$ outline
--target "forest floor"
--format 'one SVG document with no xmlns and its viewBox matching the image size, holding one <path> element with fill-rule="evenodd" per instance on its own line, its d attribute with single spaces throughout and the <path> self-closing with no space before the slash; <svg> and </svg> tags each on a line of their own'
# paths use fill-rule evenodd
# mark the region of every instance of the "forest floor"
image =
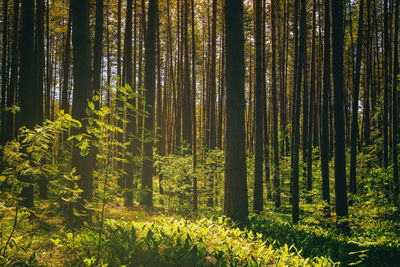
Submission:
<svg viewBox="0 0 400 267">
<path fill-rule="evenodd" d="M 137 204 L 130 208 L 124 208 L 122 202 L 115 202 L 107 205 L 105 211 L 105 221 L 102 227 L 101 250 L 98 252 L 99 232 L 98 216 L 93 216 L 93 223 L 87 224 L 75 231 L 67 228 L 62 217 L 57 214 L 56 205 L 49 206 L 48 202 L 38 202 L 33 218 L 26 212 L 20 212 L 17 225 L 11 243 L 6 252 L 7 257 L 0 257 L 0 266 L 108 266 L 193 266 L 327 266 L 355 264 L 361 266 L 400 266 L 400 228 L 399 224 L 398 211 L 369 210 L 369 216 L 353 213 L 361 208 L 350 208 L 354 215 L 350 220 L 352 228 L 351 236 L 341 235 L 335 228 L 334 217 L 326 218 L 322 210 L 310 205 L 303 209 L 301 225 L 290 224 L 290 206 L 283 206 L 277 213 L 270 204 L 261 215 L 251 216 L 246 224 L 239 226 L 220 216 L 220 212 L 208 211 L 206 218 L 204 213 L 170 211 L 162 208 L 147 209 Z M 14 210 L 3 208 L 0 217 L 0 243 L 1 253 L 12 228 Z"/>
</svg>

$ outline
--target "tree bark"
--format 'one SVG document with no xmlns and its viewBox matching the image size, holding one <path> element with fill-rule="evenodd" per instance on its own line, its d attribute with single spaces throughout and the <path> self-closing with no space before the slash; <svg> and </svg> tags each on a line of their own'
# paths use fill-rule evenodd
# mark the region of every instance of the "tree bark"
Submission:
<svg viewBox="0 0 400 267">
<path fill-rule="evenodd" d="M 243 21 L 243 0 L 227 0 L 225 4 L 224 12 L 225 16 L 226 44 L 226 67 L 225 71 L 226 79 L 226 114 L 225 127 L 226 131 L 225 138 L 225 184 L 224 207 L 224 215 L 230 217 L 235 220 L 244 221 L 248 215 L 247 179 L 246 174 L 245 137 L 244 111 L 245 109 L 244 86 L 244 44 Z"/>
<path fill-rule="evenodd" d="M 158 6 L 158 0 L 149 0 L 148 15 L 148 27 L 146 32 L 145 53 L 145 88 L 146 110 L 149 116 L 145 118 L 145 128 L 148 133 L 152 135 L 154 126 L 154 115 L 155 81 L 155 51 L 157 18 Z M 141 203 L 149 207 L 153 206 L 153 183 L 152 179 L 153 165 L 153 141 L 144 143 L 144 154 L 143 165 L 142 184 L 142 188 L 144 191 L 144 195 Z"/>
<path fill-rule="evenodd" d="M 73 65 L 74 86 L 72 112 L 72 118 L 82 121 L 82 119 L 86 117 L 86 110 L 88 101 L 90 100 L 92 95 L 91 84 L 91 78 L 92 74 L 91 65 L 90 37 L 89 24 L 89 0 L 71 0 L 72 24 Z M 92 197 L 93 176 L 92 172 L 94 164 L 92 155 L 82 156 L 78 147 L 74 146 L 72 158 L 72 163 L 75 168 L 77 173 L 80 177 L 78 183 L 79 187 L 83 190 L 78 201 L 78 208 L 82 209 L 83 203 L 85 201 L 91 201 Z M 85 132 L 88 125 L 86 121 L 83 121 L 83 129 L 75 130 L 74 134 L 80 134 Z"/>
<path fill-rule="evenodd" d="M 357 141 L 359 132 L 358 125 L 359 90 L 360 84 L 361 60 L 362 53 L 363 33 L 363 12 L 364 0 L 361 0 L 359 5 L 359 19 L 358 26 L 357 47 L 356 58 L 355 75 L 353 81 L 353 90 L 352 115 L 351 138 L 351 151 L 350 174 L 350 187 L 349 191 L 352 195 L 356 193 L 356 169 L 357 161 L 356 163 L 357 151 Z"/>
<path fill-rule="evenodd" d="M 344 42 L 343 19 L 343 1 L 332 1 L 332 17 L 335 18 L 332 22 L 332 39 L 333 43 L 332 66 L 334 90 L 334 121 L 335 133 L 334 137 L 335 141 L 335 190 L 337 226 L 343 231 L 348 231 L 348 223 L 340 220 L 347 218 L 348 214 L 346 181 L 346 168 L 345 147 L 344 110 L 344 90 L 343 67 L 343 46 Z"/>
</svg>

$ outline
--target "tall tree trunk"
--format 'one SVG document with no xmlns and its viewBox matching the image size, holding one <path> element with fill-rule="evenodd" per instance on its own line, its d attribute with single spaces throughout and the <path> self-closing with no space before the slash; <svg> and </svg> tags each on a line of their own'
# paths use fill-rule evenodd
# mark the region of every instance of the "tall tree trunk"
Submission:
<svg viewBox="0 0 400 267">
<path fill-rule="evenodd" d="M 384 0 L 384 8 L 383 6 L 384 12 L 384 62 L 384 94 L 383 99 L 384 97 L 383 110 L 383 137 L 384 141 L 383 145 L 383 149 L 384 167 L 387 168 L 388 166 L 388 102 L 389 80 L 389 60 L 390 56 L 389 49 L 390 51 L 389 30 L 389 20 L 388 15 L 389 9 L 388 4 L 388 0 Z"/>
<path fill-rule="evenodd" d="M 138 167 L 134 164 L 135 160 L 133 157 L 137 154 L 136 127 L 136 114 L 132 114 L 131 109 L 127 115 L 128 121 L 126 127 L 127 137 L 130 142 L 127 148 L 127 155 L 131 155 L 131 158 L 128 158 L 128 162 L 126 165 L 126 174 L 124 178 L 125 186 L 125 206 L 129 207 L 133 205 L 133 182 L 135 171 Z M 122 81 L 124 86 L 128 86 L 132 88 L 133 84 L 132 73 L 132 0 L 127 0 L 126 22 L 125 23 L 126 26 L 125 31 L 124 49 L 123 60 L 123 77 Z M 136 102 L 136 98 L 132 98 L 134 99 L 129 99 L 129 105 L 135 106 Z"/>
<path fill-rule="evenodd" d="M 121 38 L 121 16 L 122 0 L 118 0 L 117 6 L 118 4 L 117 19 L 117 73 L 118 79 L 121 79 Z"/>
<path fill-rule="evenodd" d="M 329 108 L 329 92 L 331 89 L 331 67 L 330 54 L 331 32 L 330 26 L 331 0 L 325 0 L 324 25 L 324 52 L 323 75 L 323 86 L 322 117 L 321 122 L 322 126 L 321 137 L 321 162 L 322 184 L 322 194 L 323 200 L 327 203 L 329 208 L 330 201 L 329 176 Z"/>
<path fill-rule="evenodd" d="M 400 5 L 399 1 L 395 1 L 395 28 L 394 32 L 393 61 L 393 77 L 392 100 L 392 150 L 393 156 L 392 154 L 393 166 L 393 190 L 394 188 L 393 194 L 394 204 L 398 205 L 399 186 L 398 175 L 398 157 L 397 146 L 398 140 L 397 141 L 398 122 L 397 124 L 398 116 L 398 106 L 397 108 L 398 100 L 397 92 L 398 82 L 399 67 L 398 58 L 398 50 L 399 16 L 399 5 Z"/>
<path fill-rule="evenodd" d="M 213 0 L 212 17 L 212 22 L 211 53 L 210 76 L 210 109 L 209 113 L 210 119 L 210 129 L 209 127 L 210 135 L 210 139 L 209 144 L 211 149 L 214 149 L 216 146 L 216 120 L 215 122 L 216 114 L 216 46 L 217 24 L 217 0 Z"/>
<path fill-rule="evenodd" d="M 16 104 L 15 94 L 17 90 L 18 70 L 18 61 L 19 57 L 18 52 L 19 27 L 19 6 L 20 0 L 14 0 L 13 13 L 13 30 L 11 54 L 11 68 L 10 81 L 8 90 L 7 95 L 7 107 L 11 107 Z M 5 126 L 6 130 L 5 135 L 5 140 L 8 141 L 14 138 L 14 114 L 11 112 L 7 112 L 5 118 L 7 125 Z"/>
<path fill-rule="evenodd" d="M 191 7 L 191 11 L 192 19 L 191 23 L 192 37 L 192 75 L 191 102 L 192 106 L 191 109 L 192 131 L 192 142 L 193 164 L 193 207 L 196 212 L 198 207 L 197 190 L 197 177 L 196 173 L 197 163 L 197 149 L 196 144 L 197 146 L 196 121 L 196 45 L 195 40 L 196 42 L 195 29 L 195 4 L 192 0 Z"/>
<path fill-rule="evenodd" d="M 92 96 L 91 81 L 92 72 L 91 67 L 90 35 L 89 26 L 89 0 L 71 0 L 72 24 L 73 65 L 74 86 L 72 112 L 72 116 L 74 119 L 81 120 L 86 117 L 86 110 L 88 103 Z M 92 171 L 94 165 L 93 158 L 90 154 L 86 156 L 82 156 L 78 147 L 74 145 L 72 157 L 72 163 L 75 168 L 77 173 L 80 177 L 78 183 L 79 187 L 83 190 L 78 201 L 77 206 L 78 209 L 83 211 L 83 205 L 84 201 L 91 201 L 92 197 L 93 175 Z M 83 129 L 75 130 L 75 134 L 86 133 L 87 122 L 83 120 Z"/>
<path fill-rule="evenodd" d="M 276 27 L 275 20 L 276 15 L 280 16 L 279 15 L 279 0 L 271 0 L 271 31 L 272 61 L 271 69 L 272 77 L 272 83 L 271 87 L 272 97 L 273 121 L 272 119 L 273 129 L 273 139 L 274 161 L 274 176 L 273 180 L 274 188 L 274 198 L 276 207 L 280 207 L 281 203 L 280 190 L 280 185 L 279 162 L 279 153 L 278 130 L 278 112 L 277 97 L 276 74 Z"/>
<path fill-rule="evenodd" d="M 244 85 L 244 44 L 243 21 L 243 0 L 231 0 L 225 2 L 225 13 L 226 47 L 226 67 L 225 71 L 226 79 L 226 114 L 225 127 L 226 131 L 225 138 L 225 184 L 224 215 L 236 220 L 244 221 L 248 215 L 247 177 L 246 176 L 245 135 L 244 113 L 245 109 Z"/>
<path fill-rule="evenodd" d="M 313 159 L 312 155 L 313 145 L 313 126 L 316 127 L 316 122 L 314 119 L 314 105 L 315 83 L 315 52 L 316 30 L 316 4 L 317 6 L 316 0 L 313 0 L 312 27 L 312 34 L 311 57 L 310 92 L 309 98 L 308 121 L 308 126 L 307 159 L 307 185 L 306 187 L 308 195 L 307 200 L 310 204 L 312 201 L 311 191 L 312 189 L 312 163 Z"/>
<path fill-rule="evenodd" d="M 70 54 L 71 31 L 71 1 L 69 5 L 68 17 L 67 34 L 65 46 L 64 63 L 63 71 L 64 73 L 63 78 L 62 97 L 62 101 L 61 108 L 65 113 L 69 113 L 68 92 L 69 82 Z"/>
<path fill-rule="evenodd" d="M 186 144 L 190 146 L 192 142 L 192 133 L 191 110 L 191 94 L 190 72 L 189 51 L 188 42 L 189 44 L 188 35 L 188 27 L 189 7 L 188 0 L 185 0 L 184 4 L 184 8 L 183 37 L 184 61 L 184 71 L 183 104 L 183 114 L 182 118 L 183 128 L 183 139 Z"/>
<path fill-rule="evenodd" d="M 2 36 L 3 40 L 2 45 L 2 55 L 1 78 L 1 100 L 0 111 L 1 115 L 0 138 L 0 145 L 3 147 L 7 140 L 5 132 L 6 132 L 6 113 L 5 109 L 6 105 L 7 78 L 7 45 L 8 39 L 7 35 L 8 31 L 8 0 L 3 0 L 3 29 Z"/>
<path fill-rule="evenodd" d="M 36 111 L 36 103 L 31 99 L 36 99 L 35 81 L 34 60 L 34 2 L 30 0 L 22 0 L 21 42 L 20 51 L 21 62 L 20 65 L 20 75 L 19 90 L 18 94 L 19 98 L 20 110 L 18 114 L 18 128 L 25 126 L 29 129 L 33 129 L 33 128 L 37 122 Z M 33 197 L 33 185 L 30 184 L 22 189 L 20 204 L 29 208 L 34 206 Z M 32 177 L 25 176 L 21 178 L 23 182 L 32 183 Z"/>
<path fill-rule="evenodd" d="M 43 88 L 44 72 L 45 64 L 44 41 L 44 4 L 43 0 L 36 0 L 36 29 L 35 52 L 35 75 L 36 97 L 35 101 L 37 102 L 36 111 L 36 118 L 37 122 L 43 122 Z M 41 176 L 38 181 L 39 191 L 39 197 L 42 199 L 47 199 L 47 180 L 45 177 Z"/>
<path fill-rule="evenodd" d="M 48 0 L 46 2 L 46 86 L 45 107 L 45 115 L 46 119 L 50 119 L 51 91 L 52 68 L 51 61 L 51 48 L 50 27 L 50 1 Z M 70 7 L 71 3 L 69 3 L 69 18 L 71 15 L 71 8 Z"/>
<path fill-rule="evenodd" d="M 364 0 L 361 0 L 359 5 L 359 18 L 358 27 L 357 48 L 356 57 L 355 76 L 353 80 L 353 90 L 352 115 L 351 138 L 351 151 L 350 174 L 350 187 L 349 191 L 352 195 L 356 193 L 356 167 L 357 163 L 356 159 L 357 155 L 357 142 L 359 131 L 358 124 L 359 92 L 360 83 L 361 61 L 362 52 L 363 34 L 363 13 Z"/>
<path fill-rule="evenodd" d="M 348 215 L 346 179 L 346 167 L 345 148 L 344 113 L 344 90 L 343 67 L 343 45 L 344 41 L 343 20 L 343 0 L 338 1 L 332 1 L 332 17 L 335 18 L 332 22 L 332 39 L 333 43 L 332 66 L 334 90 L 334 104 L 335 150 L 335 190 L 336 208 L 337 226 L 343 231 L 348 231 L 348 223 L 339 221 L 349 216 Z"/>
<path fill-rule="evenodd" d="M 263 90 L 262 86 L 263 74 L 262 58 L 263 56 L 262 51 L 262 0 L 254 0 L 255 20 L 255 39 L 256 59 L 255 82 L 255 132 L 256 136 L 255 145 L 255 163 L 254 174 L 253 209 L 255 213 L 260 213 L 263 209 L 263 108 Z"/>
<path fill-rule="evenodd" d="M 101 68 L 102 64 L 103 48 L 102 44 L 103 40 L 103 35 L 104 13 L 104 5 L 103 0 L 96 0 L 95 36 L 94 37 L 93 60 L 93 87 L 92 89 L 94 94 L 100 94 L 101 80 Z M 95 103 L 97 108 L 101 107 L 98 99 Z"/>
<path fill-rule="evenodd" d="M 301 0 L 300 32 L 300 37 L 299 39 L 300 43 L 298 53 L 297 73 L 297 77 L 296 82 L 297 82 L 296 89 L 295 93 L 296 93 L 294 105 L 295 109 L 293 123 L 293 141 L 292 168 L 293 172 L 292 183 L 292 221 L 296 224 L 299 220 L 299 157 L 300 135 L 300 116 L 301 94 L 301 84 L 302 82 L 305 50 L 306 38 L 305 40 L 306 22 L 306 0 Z"/>
<path fill-rule="evenodd" d="M 36 0 L 36 28 L 35 51 L 35 57 L 36 55 L 35 63 L 36 75 L 35 79 L 36 91 L 35 97 L 36 95 L 36 119 L 38 123 L 43 122 L 43 82 L 45 62 L 44 45 L 44 4 L 43 0 Z M 40 196 L 46 198 L 47 193 L 44 193 L 43 188 L 39 188 Z"/>
<path fill-rule="evenodd" d="M 154 122 L 155 75 L 155 39 L 157 22 L 158 0 L 149 0 L 148 15 L 148 25 L 145 46 L 146 46 L 145 53 L 146 60 L 145 71 L 145 88 L 146 110 L 149 116 L 145 118 L 145 129 L 151 134 L 153 134 Z M 143 198 L 142 203 L 147 206 L 153 206 L 153 183 L 152 179 L 153 165 L 153 142 L 144 143 L 144 155 L 143 164 L 142 187 L 145 192 Z"/>
</svg>

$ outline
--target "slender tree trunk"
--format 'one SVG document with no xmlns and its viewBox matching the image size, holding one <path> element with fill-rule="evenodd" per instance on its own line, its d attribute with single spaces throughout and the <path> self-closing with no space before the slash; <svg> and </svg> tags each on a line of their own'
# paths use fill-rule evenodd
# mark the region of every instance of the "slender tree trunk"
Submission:
<svg viewBox="0 0 400 267">
<path fill-rule="evenodd" d="M 145 71 L 145 88 L 146 110 L 149 116 L 145 118 L 145 128 L 149 133 L 153 134 L 154 122 L 155 75 L 155 39 L 157 23 L 158 0 L 149 0 L 148 15 L 148 22 L 147 35 L 145 45 L 146 46 L 145 53 L 146 60 Z M 153 183 L 152 179 L 153 165 L 153 142 L 144 143 L 144 157 L 143 162 L 142 187 L 145 192 L 142 203 L 147 206 L 153 206 Z"/>
<path fill-rule="evenodd" d="M 70 52 L 71 32 L 71 3 L 70 1 L 69 8 L 68 17 L 67 34 L 65 46 L 64 63 L 64 67 L 63 69 L 64 73 L 63 78 L 62 99 L 61 109 L 64 110 L 65 113 L 69 113 L 68 93 L 69 79 L 69 74 L 70 56 Z"/>
<path fill-rule="evenodd" d="M 329 93 L 331 86 L 331 68 L 330 53 L 331 33 L 330 24 L 331 0 L 325 0 L 324 29 L 324 46 L 323 81 L 323 94 L 322 113 L 322 117 L 321 124 L 322 122 L 321 143 L 321 162 L 322 184 L 322 194 L 323 200 L 327 203 L 329 208 L 330 201 L 329 168 Z M 330 213 L 328 210 L 328 214 Z"/>
<path fill-rule="evenodd" d="M 275 207 L 279 208 L 281 204 L 280 189 L 280 185 L 279 162 L 279 153 L 278 130 L 278 113 L 277 96 L 276 73 L 276 27 L 275 20 L 276 15 L 280 16 L 279 15 L 279 0 L 271 0 L 271 31 L 272 61 L 271 69 L 272 77 L 272 83 L 271 87 L 272 97 L 273 121 L 272 119 L 273 129 L 273 139 L 274 161 L 274 176 L 273 180 L 274 188 L 274 193 Z"/>
<path fill-rule="evenodd" d="M 383 99 L 384 97 L 383 110 L 383 137 L 384 141 L 383 145 L 383 149 L 384 167 L 387 168 L 388 166 L 388 102 L 389 80 L 389 59 L 390 55 L 389 50 L 390 50 L 389 31 L 389 21 L 388 14 L 389 10 L 388 4 L 388 0 L 384 0 L 384 5 L 383 10 L 384 8 L 384 62 L 384 94 Z"/>
<path fill-rule="evenodd" d="M 121 27 L 121 10 L 122 0 L 118 0 L 117 22 L 117 75 L 119 79 L 123 78 L 121 76 Z"/>
<path fill-rule="evenodd" d="M 392 150 L 393 156 L 392 154 L 393 166 L 393 190 L 394 188 L 393 194 L 394 204 L 398 205 L 399 186 L 398 175 L 398 156 L 397 147 L 398 139 L 397 141 L 398 121 L 397 123 L 398 117 L 398 95 L 397 97 L 398 81 L 399 68 L 398 57 L 398 37 L 399 31 L 399 5 L 400 5 L 399 1 L 395 1 L 395 28 L 394 33 L 393 62 L 393 77 L 392 100 Z"/>
<path fill-rule="evenodd" d="M 1 102 L 0 111 L 1 115 L 0 138 L 0 145 L 3 147 L 7 140 L 6 137 L 6 113 L 5 109 L 6 105 L 7 78 L 7 49 L 8 35 L 7 37 L 8 29 L 8 0 L 3 0 L 3 29 L 2 36 L 3 40 L 2 45 L 3 46 L 2 51 L 2 55 L 1 78 Z"/>
<path fill-rule="evenodd" d="M 192 19 L 191 23 L 192 37 L 192 76 L 191 101 L 192 107 L 191 111 L 192 127 L 192 138 L 193 168 L 193 207 L 196 212 L 198 207 L 197 177 L 196 173 L 197 163 L 197 149 L 196 145 L 197 141 L 196 126 L 196 51 L 195 20 L 195 4 L 192 0 L 191 7 L 191 11 Z"/>
<path fill-rule="evenodd" d="M 51 83 L 52 75 L 51 54 L 51 48 L 50 27 L 50 1 L 48 0 L 46 2 L 46 87 L 45 108 L 45 115 L 46 119 L 50 119 L 51 93 Z M 71 17 L 71 8 L 69 8 L 69 17 Z M 69 7 L 71 4 L 70 2 Z"/>
<path fill-rule="evenodd" d="M 217 24 L 217 0 L 213 0 L 212 17 L 212 26 L 211 49 L 210 82 L 210 135 L 210 139 L 209 143 L 212 150 L 216 147 L 216 120 L 215 122 L 216 114 L 216 46 Z"/>
<path fill-rule="evenodd" d="M 348 231 L 348 223 L 339 221 L 349 216 L 348 215 L 346 179 L 346 167 L 345 148 L 344 113 L 344 90 L 343 67 L 343 45 L 344 41 L 343 20 L 343 1 L 332 1 L 332 17 L 335 18 L 332 22 L 332 37 L 333 43 L 332 66 L 334 89 L 334 111 L 335 143 L 335 179 L 336 213 L 338 227 L 343 231 Z"/>
<path fill-rule="evenodd" d="M 15 94 L 17 90 L 18 70 L 18 61 L 19 57 L 18 53 L 19 25 L 19 6 L 20 0 L 14 0 L 13 13 L 14 11 L 13 18 L 13 30 L 11 54 L 11 70 L 10 81 L 7 94 L 7 107 L 11 107 L 16 104 L 16 99 Z M 5 120 L 7 125 L 5 127 L 6 130 L 5 135 L 5 141 L 11 140 L 15 137 L 14 132 L 14 125 L 15 117 L 12 112 L 7 112 Z"/>
<path fill-rule="evenodd" d="M 300 135 L 300 115 L 301 93 L 301 84 L 303 75 L 302 70 L 303 72 L 306 39 L 305 41 L 306 21 L 306 0 L 301 0 L 300 32 L 300 43 L 298 53 L 298 60 L 297 79 L 296 92 L 296 100 L 294 104 L 295 106 L 293 132 L 294 140 L 293 144 L 292 165 L 293 172 L 292 185 L 292 219 L 293 223 L 297 224 L 299 220 L 299 157 Z"/>
<path fill-rule="evenodd" d="M 192 133 L 191 110 L 191 93 L 190 72 L 189 51 L 188 42 L 189 44 L 188 31 L 188 27 L 189 7 L 188 0 L 185 0 L 184 4 L 184 8 L 183 36 L 184 58 L 184 83 L 183 92 L 184 90 L 183 99 L 183 114 L 182 118 L 183 128 L 183 139 L 186 144 L 190 146 L 192 142 Z"/>
<path fill-rule="evenodd" d="M 316 127 L 316 122 L 314 119 L 314 105 L 315 83 L 315 52 L 316 30 L 316 4 L 317 6 L 316 0 L 313 0 L 312 27 L 312 32 L 311 59 L 310 90 L 309 101 L 308 126 L 307 159 L 307 185 L 306 187 L 308 195 L 307 201 L 310 203 L 312 202 L 312 198 L 311 193 L 313 181 L 312 180 L 312 166 L 313 156 L 312 152 L 313 148 L 313 126 Z"/>
<path fill-rule="evenodd" d="M 254 0 L 255 20 L 255 39 L 256 59 L 255 82 L 255 130 L 256 134 L 255 147 L 255 163 L 254 184 L 253 209 L 255 213 L 260 213 L 263 209 L 263 108 L 263 90 L 262 85 L 263 75 L 262 56 L 263 58 L 262 49 L 262 0 Z"/>
<path fill-rule="evenodd" d="M 127 148 L 127 155 L 131 155 L 131 158 L 128 158 L 128 162 L 126 165 L 126 175 L 124 179 L 125 185 L 125 190 L 126 190 L 124 195 L 125 199 L 124 203 L 126 207 L 131 207 L 133 204 L 133 183 L 135 171 L 138 167 L 134 164 L 135 160 L 134 157 L 137 153 L 136 130 L 136 114 L 133 114 L 131 110 L 127 115 L 128 121 L 126 126 L 127 138 L 130 142 Z M 132 0 L 127 0 L 126 22 L 125 23 L 126 27 L 125 29 L 123 63 L 123 77 L 122 81 L 124 86 L 128 86 L 132 88 L 133 84 L 132 73 Z M 132 98 L 134 99 L 129 99 L 129 105 L 134 106 L 136 102 L 136 98 Z"/>
<path fill-rule="evenodd" d="M 357 155 L 357 140 L 359 132 L 358 124 L 359 92 L 360 83 L 361 61 L 362 51 L 363 35 L 363 12 L 364 0 L 361 0 L 359 5 L 359 18 L 358 27 L 357 48 L 356 57 L 355 76 L 353 80 L 353 89 L 352 116 L 351 139 L 351 151 L 350 174 L 350 187 L 349 192 L 352 194 L 356 194 L 356 167 L 357 163 L 356 159 Z"/>
<path fill-rule="evenodd" d="M 101 71 L 103 51 L 103 44 L 102 46 L 103 39 L 103 35 L 104 13 L 104 5 L 103 0 L 96 0 L 95 36 L 94 38 L 93 59 L 93 87 L 92 89 L 94 94 L 99 94 L 101 87 Z M 100 106 L 99 100 L 98 99 L 95 104 L 98 109 Z"/>
<path fill-rule="evenodd" d="M 40 123 L 43 121 L 43 82 L 45 62 L 44 45 L 44 4 L 43 0 L 36 0 L 36 28 L 35 51 L 35 57 L 36 55 L 35 63 L 36 75 L 35 79 L 36 91 L 36 114 L 37 122 Z M 43 192 L 47 191 L 47 184 L 44 188 L 42 182 L 38 185 L 40 186 L 39 191 L 41 197 L 46 198 L 48 194 Z"/>
</svg>

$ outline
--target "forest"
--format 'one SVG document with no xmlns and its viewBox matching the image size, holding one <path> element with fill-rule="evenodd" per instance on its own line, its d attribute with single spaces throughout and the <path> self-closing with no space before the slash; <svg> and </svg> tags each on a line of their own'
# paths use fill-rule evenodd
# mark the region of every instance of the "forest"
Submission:
<svg viewBox="0 0 400 267">
<path fill-rule="evenodd" d="M 400 266 L 400 210 L 398 149 L 400 144 L 399 109 L 399 17 L 400 0 L 0 0 L 0 124 L 0 266 Z"/>
</svg>

